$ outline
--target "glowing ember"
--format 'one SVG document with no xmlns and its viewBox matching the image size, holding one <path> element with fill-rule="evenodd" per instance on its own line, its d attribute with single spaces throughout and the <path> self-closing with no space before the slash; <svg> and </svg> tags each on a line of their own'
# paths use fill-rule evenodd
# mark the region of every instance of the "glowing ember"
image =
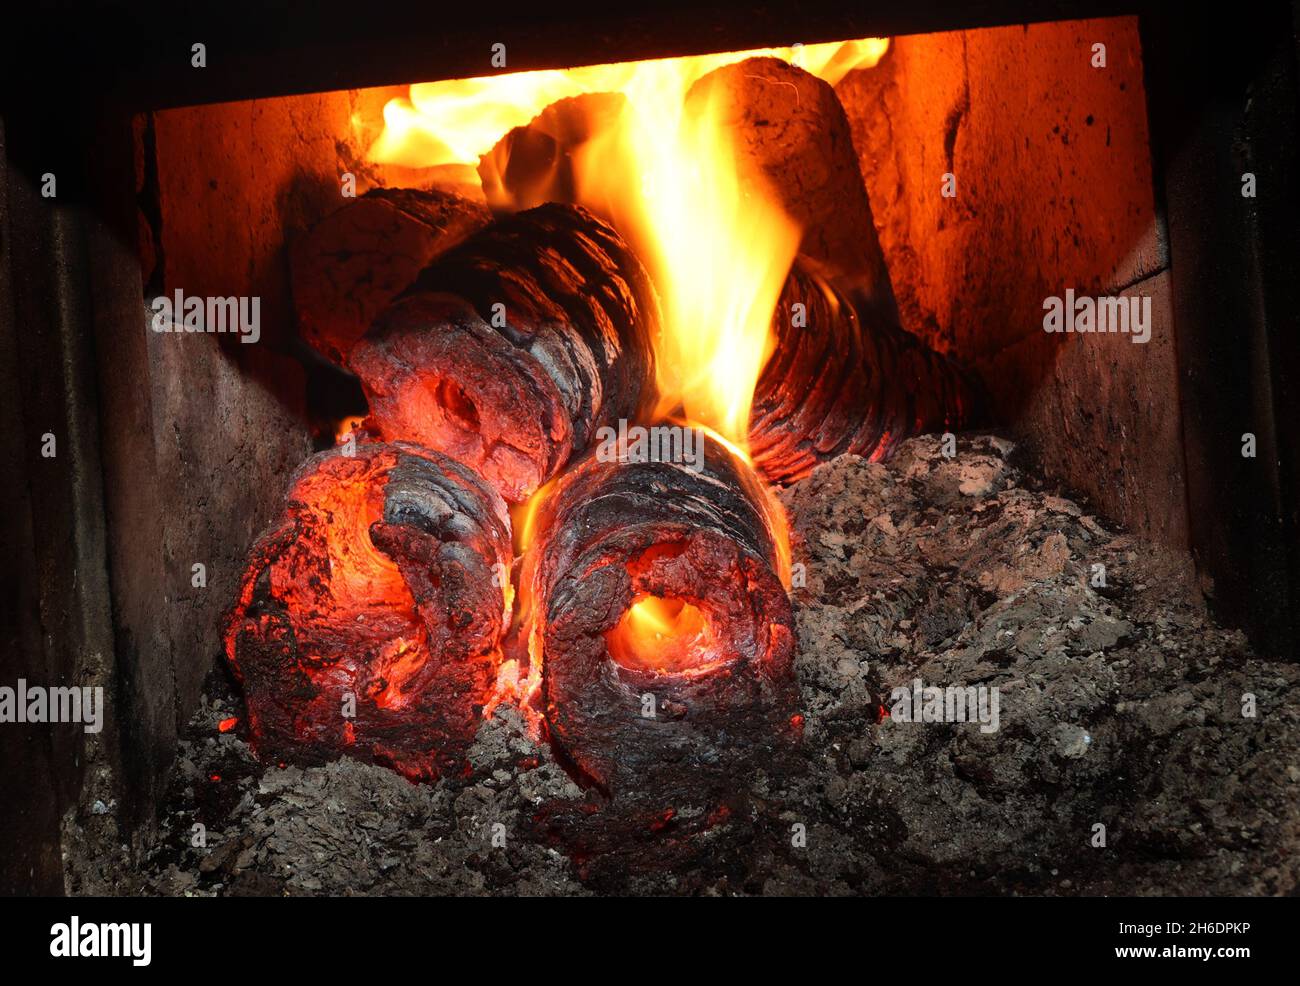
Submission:
<svg viewBox="0 0 1300 986">
<path fill-rule="evenodd" d="M 644 595 L 630 606 L 618 624 L 606 637 L 611 656 L 618 664 L 634 669 L 669 672 L 697 671 L 712 664 L 717 648 L 710 632 L 708 620 L 699 608 L 683 600 Z"/>
<path fill-rule="evenodd" d="M 508 567 L 509 537 L 505 505 L 483 482 L 445 456 L 412 446 L 362 443 L 351 454 L 333 449 L 309 459 L 294 479 L 281 517 L 254 547 L 226 633 L 226 655 L 244 686 L 252 741 L 261 752 L 292 750 L 312 759 L 324 759 L 344 751 L 391 766 L 413 779 L 429 779 L 456 765 L 473 732 L 500 660 L 499 641 L 509 618 L 510 594 L 494 573 Z"/>
</svg>

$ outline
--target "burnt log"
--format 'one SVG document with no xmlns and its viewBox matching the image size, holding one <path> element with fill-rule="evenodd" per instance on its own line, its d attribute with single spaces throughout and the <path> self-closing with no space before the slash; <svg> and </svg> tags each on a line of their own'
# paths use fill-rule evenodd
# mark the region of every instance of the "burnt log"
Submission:
<svg viewBox="0 0 1300 986">
<path fill-rule="evenodd" d="M 847 452 L 877 461 L 888 456 L 902 440 L 925 432 L 963 429 L 979 422 L 985 401 L 975 375 L 881 316 L 798 260 L 786 281 L 772 321 L 776 344 L 759 380 L 751 410 L 749 441 L 754 463 L 769 481 L 783 486 L 807 476 L 816 465 Z"/>
<path fill-rule="evenodd" d="M 438 254 L 454 246 L 491 220 L 484 204 L 446 191 L 429 192 L 411 189 L 374 189 L 339 209 L 292 242 L 289 252 L 291 286 L 300 336 L 330 361 L 343 366 L 355 342 L 362 336 L 373 320 Z"/>
<path fill-rule="evenodd" d="M 294 475 L 281 519 L 255 542 L 225 634 L 225 652 L 246 696 L 252 744 L 260 755 L 318 762 L 344 754 L 390 766 L 413 780 L 429 780 L 459 768 L 494 680 L 510 606 L 511 535 L 506 505 L 485 483 L 448 457 L 409 445 L 359 444 L 351 456 L 336 448 L 313 456 Z"/>
<path fill-rule="evenodd" d="M 846 115 L 832 86 L 804 70 L 774 57 L 756 57 L 721 67 L 700 78 L 686 94 L 686 113 L 711 113 L 729 131 L 743 184 L 764 183 L 766 190 L 803 231 L 800 253 L 826 276 L 848 284 L 881 317 L 898 320 L 897 307 Z"/>
<path fill-rule="evenodd" d="M 532 660 L 540 663 L 541 693 L 552 743 L 582 778 L 614 806 L 604 814 L 630 821 L 638 830 L 691 804 L 700 823 L 726 809 L 737 776 L 791 745 L 797 692 L 793 678 L 794 632 L 791 606 L 779 573 L 783 520 L 751 471 L 722 446 L 696 433 L 702 444 L 698 468 L 667 461 L 625 461 L 600 454 L 589 457 L 545 493 L 520 573 Z"/>
<path fill-rule="evenodd" d="M 440 257 L 383 313 L 353 351 L 351 362 L 370 403 L 371 421 L 386 440 L 405 440 L 441 450 L 479 472 L 510 502 L 521 502 L 589 446 L 598 428 L 637 418 L 654 402 L 654 343 L 660 330 L 659 301 L 642 265 L 614 230 L 581 207 L 550 204 L 500 220 Z"/>
</svg>

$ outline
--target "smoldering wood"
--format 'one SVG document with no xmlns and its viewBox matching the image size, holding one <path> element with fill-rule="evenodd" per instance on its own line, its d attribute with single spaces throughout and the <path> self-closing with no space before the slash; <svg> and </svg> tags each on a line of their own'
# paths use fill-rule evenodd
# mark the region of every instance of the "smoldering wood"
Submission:
<svg viewBox="0 0 1300 986">
<path fill-rule="evenodd" d="M 243 686 L 253 742 L 261 755 L 315 763 L 344 754 L 390 766 L 412 779 L 429 780 L 459 766 L 494 678 L 500 642 L 508 618 L 501 576 L 512 560 L 509 521 L 504 502 L 470 471 L 445 456 L 409 445 L 359 444 L 353 457 L 336 448 L 311 457 L 297 472 L 288 492 L 282 519 L 255 542 L 225 635 L 226 656 Z M 346 717 L 343 705 L 351 695 L 356 716 Z"/>
<path fill-rule="evenodd" d="M 290 282 L 301 336 L 330 361 L 345 367 L 353 345 L 365 332 L 374 318 L 439 254 L 456 245 L 491 220 L 485 205 L 449 191 L 382 188 L 370 191 L 331 214 L 289 245 Z"/>
<path fill-rule="evenodd" d="M 877 460 L 889 456 L 902 440 L 929 431 L 956 431 L 978 422 L 984 403 L 981 386 L 973 374 L 920 341 L 799 261 L 788 276 L 772 322 L 776 345 L 757 385 L 750 420 L 750 449 L 756 465 L 771 482 L 785 485 L 804 477 L 818 464 L 846 452 Z"/>
<path fill-rule="evenodd" d="M 543 503 L 534 542 L 521 565 L 521 590 L 531 598 L 529 632 L 535 642 L 534 657 L 542 661 L 544 707 L 553 744 L 606 800 L 595 823 L 584 812 L 550 815 L 545 822 L 578 851 L 617 851 L 619 840 L 650 835 L 676 804 L 690 798 L 708 809 L 685 824 L 705 829 L 733 807 L 734 780 L 753 765 L 768 762 L 795 739 L 791 719 L 797 699 L 792 670 L 795 644 L 790 603 L 779 577 L 768 502 L 753 476 L 728 451 L 709 440 L 701 472 L 674 463 L 599 461 L 594 455 L 563 477 Z M 646 594 L 685 601 L 704 611 L 717 638 L 726 642 L 725 661 L 696 675 L 627 667 L 612 659 L 607 637 L 636 598 Z M 655 707 L 646 715 L 647 695 Z"/>
<path fill-rule="evenodd" d="M 411 287 L 385 311 L 355 349 L 351 361 L 369 400 L 373 423 L 388 440 L 410 440 L 443 451 L 479 472 L 511 502 L 520 502 L 587 448 L 598 428 L 639 417 L 655 399 L 653 342 L 661 328 L 658 298 L 641 263 L 613 229 L 580 206 L 550 204 L 497 221 L 426 267 Z"/>
</svg>

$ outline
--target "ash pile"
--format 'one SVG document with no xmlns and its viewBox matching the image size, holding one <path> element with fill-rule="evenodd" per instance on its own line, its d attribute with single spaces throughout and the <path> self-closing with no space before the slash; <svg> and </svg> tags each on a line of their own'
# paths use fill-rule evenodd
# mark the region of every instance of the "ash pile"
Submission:
<svg viewBox="0 0 1300 986">
<path fill-rule="evenodd" d="M 68 817 L 69 892 L 209 895 L 554 894 L 1290 894 L 1300 873 L 1300 716 L 1293 698 L 1300 669 L 1255 658 L 1240 633 L 1219 628 L 1207 615 L 1188 560 L 1108 529 L 1075 502 L 1035 483 L 1010 443 L 993 435 L 961 437 L 952 456 L 939 438 L 912 438 L 884 465 L 847 455 L 823 465 L 782 495 L 794 528 L 801 742 L 744 778 L 729 811 L 720 814 L 683 776 L 680 797 L 644 830 L 576 848 L 557 819 L 578 818 L 598 829 L 603 810 L 599 793 L 579 789 L 545 743 L 533 742 L 515 710 L 503 708 L 480 726 L 463 775 L 415 785 L 387 768 L 347 759 L 309 768 L 256 761 L 236 731 L 219 732 L 219 722 L 242 715 L 239 698 L 217 674 L 183 744 L 156 843 L 138 866 L 117 842 L 111 813 Z"/>
</svg>

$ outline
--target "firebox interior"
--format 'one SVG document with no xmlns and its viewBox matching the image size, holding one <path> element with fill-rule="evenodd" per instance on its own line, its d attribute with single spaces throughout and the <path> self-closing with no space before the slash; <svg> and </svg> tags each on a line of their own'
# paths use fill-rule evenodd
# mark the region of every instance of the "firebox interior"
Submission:
<svg viewBox="0 0 1300 986">
<path fill-rule="evenodd" d="M 496 18 L 473 6 L 409 4 L 380 18 L 215 4 L 209 12 L 131 0 L 0 33 L 47 65 L 38 99 L 17 56 L 0 62 L 0 392 L 6 616 L 0 692 L 22 680 L 104 690 L 102 731 L 17 722 L 1 727 L 0 890 L 103 893 L 496 892 L 825 893 L 1293 893 L 1295 806 L 1278 753 L 1296 749 L 1293 667 L 1300 627 L 1300 433 L 1286 418 L 1300 401 L 1299 115 L 1294 2 L 1266 2 L 1247 17 L 1155 2 L 688 4 L 651 18 L 609 3 L 571 11 L 535 4 Z M 500 503 L 448 463 L 438 482 L 409 458 L 382 514 L 341 503 L 316 516 L 285 498 L 310 455 L 373 447 L 374 394 L 341 363 L 411 278 L 512 210 L 580 199 L 643 60 L 703 56 L 729 120 L 801 226 L 797 265 L 857 304 L 980 375 L 988 418 L 904 442 L 878 462 L 837 455 L 852 414 L 797 436 L 773 427 L 753 457 L 784 447 L 792 564 L 779 565 L 757 521 L 694 474 L 649 467 L 634 484 L 594 475 L 615 503 L 526 587 L 518 576 L 536 503 Z M 512 403 L 516 380 L 478 371 L 459 342 L 479 337 L 522 365 L 549 337 L 498 331 L 483 297 L 466 299 L 465 334 L 445 349 L 456 392 L 420 395 L 454 430 L 492 432 L 500 454 L 559 484 L 603 422 L 584 412 L 588 382 Z M 754 401 L 761 414 L 835 415 L 865 393 L 900 395 L 895 373 L 849 383 L 845 345 L 784 321 L 805 347 L 693 352 L 690 361 L 720 372 L 659 380 L 734 446 L 744 400 L 711 401 L 710 376 L 745 380 L 765 358 L 775 386 Z M 721 638 L 756 644 L 732 686 L 612 663 L 607 635 L 642 594 L 674 638 L 695 639 L 693 605 Z M 768 228 L 737 187 L 707 203 L 684 185 L 608 167 L 595 218 L 623 228 L 648 205 L 689 221 L 724 204 L 732 231 Z M 902 727 L 889 694 L 915 680 L 1005 688 L 1001 729 Z M 561 826 L 537 807 L 570 799 L 581 776 L 610 798 L 640 800 L 653 822 L 613 834 L 591 815 L 577 866 L 547 849 Z M 733 252 L 702 236 L 665 264 L 664 237 L 622 233 L 645 266 L 701 275 L 778 255 L 756 234 Z M 690 539 L 695 563 L 661 559 L 662 580 L 638 581 L 627 560 L 664 535 L 664 484 L 700 503 L 681 526 L 714 525 L 720 540 Z M 149 302 L 179 296 L 259 316 L 259 333 L 158 332 Z M 1083 297 L 1142 313 L 1142 332 L 1050 331 L 1045 319 Z M 254 711 L 224 667 L 226 612 L 245 589 L 244 664 L 269 700 Z M 623 878 L 649 830 L 683 848 L 707 828 L 705 865 L 658 860 L 654 879 Z M 329 764 L 305 769 L 254 756 L 253 728 L 271 729 L 297 747 L 304 726 Z M 721 324 L 741 307 L 705 285 L 667 301 L 664 316 Z M 712 763 L 720 792 L 739 776 L 763 781 L 724 823 L 695 783 Z M 601 360 L 599 334 L 552 341 L 543 358 L 579 370 Z M 621 150 L 654 166 L 676 157 L 661 118 Z M 928 409 L 864 421 L 861 449 L 888 444 Z M 507 271 L 543 272 L 530 248 L 476 253 Z M 477 822 L 491 815 L 510 827 L 507 852 L 485 852 Z M 517 608 L 541 600 L 554 618 L 520 641 Z M 593 292 L 527 289 L 515 297 L 563 297 L 567 319 Z M 526 742 L 550 701 L 560 741 Z M 798 685 L 775 705 L 753 681 L 773 662 L 770 686 Z M 460 662 L 427 659 L 465 641 L 468 620 L 476 641 Z M 409 597 L 393 598 L 379 562 L 397 564 Z M 1113 836 L 1106 853 L 1083 848 L 1095 820 Z M 339 729 L 343 690 L 356 692 L 359 719 Z M 519 96 L 502 115 L 483 108 L 497 87 Z M 713 54 L 776 46 L 747 66 Z M 463 267 L 436 284 L 438 294 L 463 295 Z M 792 819 L 807 824 L 807 847 L 789 846 Z M 749 761 L 715 759 L 738 736 Z M 535 674 L 546 651 L 559 653 L 549 682 Z M 804 736 L 780 763 L 786 723 Z M 222 837 L 190 847 L 191 823 Z M 638 368 L 600 393 L 624 395 Z M 661 801 L 646 774 L 681 792 Z M 618 522 L 639 510 L 653 529 Z M 480 400 L 484 379 L 507 399 Z"/>
<path fill-rule="evenodd" d="M 1177 293 L 1147 114 L 1149 78 L 1138 16 L 897 35 L 874 63 L 840 62 L 829 83 L 848 123 L 843 151 L 870 200 L 870 221 L 824 239 L 851 242 L 855 229 L 879 241 L 900 325 L 935 350 L 979 371 L 990 398 L 988 425 L 1014 438 L 1038 477 L 1071 491 L 1097 515 L 1160 548 L 1189 547 L 1188 493 L 1174 320 Z M 239 345 L 214 335 L 139 336 L 132 321 L 139 283 L 96 305 L 112 317 L 95 328 L 99 350 L 118 361 L 102 372 L 90 431 L 104 440 L 101 542 L 113 596 L 99 645 L 67 649 L 112 654 L 113 660 L 78 673 L 99 674 L 123 696 L 123 754 L 135 825 L 154 811 L 178 735 L 197 707 L 218 650 L 224 612 L 239 589 L 250 546 L 279 513 L 290 476 L 311 450 L 331 448 L 368 410 L 358 379 L 328 363 L 304 339 L 288 258 L 307 233 L 356 196 L 379 189 L 455 188 L 476 206 L 462 233 L 503 205 L 512 174 L 524 174 L 526 197 L 580 186 L 562 143 L 583 129 L 563 114 L 545 140 L 521 139 L 551 171 L 529 172 L 526 155 L 509 158 L 487 195 L 471 162 L 479 126 L 497 138 L 534 117 L 536 106 L 499 119 L 475 109 L 470 85 L 459 118 L 465 140 L 439 145 L 455 161 L 385 160 L 374 149 L 397 132 L 385 107 L 397 101 L 413 126 L 435 90 L 403 84 L 144 110 L 133 121 L 134 180 L 124 229 L 138 237 L 128 262 L 149 296 L 259 297 L 263 324 L 258 345 Z M 367 602 L 402 595 L 405 626 L 383 643 L 370 696 L 381 709 L 400 705 L 425 641 L 412 598 L 371 533 L 383 513 L 340 488 L 324 494 L 322 524 L 343 526 L 328 542 L 335 605 L 364 614 Z M 616 663 L 634 671 L 682 672 L 711 661 L 714 622 L 707 608 L 659 586 L 635 585 L 633 601 L 603 639 Z M 1067 290 L 1150 301 L 1149 342 L 1121 335 L 1045 333 L 1042 306 Z M 449 373 L 422 395 L 446 429 L 477 436 L 490 416 Z M 810 201 L 834 179 L 820 151 L 806 156 L 795 197 Z M 387 201 L 372 214 L 372 233 L 423 245 L 407 226 L 386 226 L 404 208 Z M 283 560 L 269 578 L 306 596 L 321 589 Z M 700 356 L 721 378 L 735 370 L 725 350 Z M 548 103 L 574 95 L 558 65 Z M 492 599 L 509 610 L 514 587 L 496 583 Z M 201 586 L 190 574 L 200 560 L 207 575 Z M 697 258 L 726 254 L 704 242 Z M 887 526 L 897 518 L 873 517 L 861 524 Z M 85 574 L 85 566 L 44 567 Z M 161 583 L 169 605 L 156 604 Z"/>
<path fill-rule="evenodd" d="M 979 372 L 990 394 L 990 420 L 1026 442 L 1048 473 L 1092 497 L 1119 521 L 1174 548 L 1186 543 L 1176 416 L 1151 410 L 1175 391 L 1165 246 L 1157 234 L 1137 19 L 1116 18 L 898 37 L 845 49 L 818 67 L 822 45 L 782 56 L 811 59 L 812 71 L 825 71 L 846 117 L 848 145 L 802 150 L 792 204 L 817 200 L 809 188 L 844 181 L 845 162 L 871 203 L 858 238 L 878 238 L 891 285 L 873 296 L 896 300 L 901 326 L 938 351 Z M 374 188 L 454 188 L 472 200 L 484 201 L 472 159 L 556 99 L 566 99 L 541 132 L 543 174 L 529 172 L 528 195 L 560 171 L 562 190 L 584 185 L 581 163 L 601 150 L 599 132 L 580 116 L 573 80 L 629 77 L 632 67 L 545 73 L 544 81 L 512 76 L 519 105 L 503 116 L 480 101 L 490 85 L 449 83 L 353 90 L 165 110 L 140 117 L 136 125 L 156 152 L 157 221 L 142 225 L 154 267 L 144 277 L 166 291 L 263 296 L 263 347 L 222 346 L 197 337 L 181 377 L 206 361 L 231 374 L 232 402 L 253 387 L 273 395 L 270 406 L 247 424 L 288 461 L 303 447 L 331 444 L 345 415 L 363 415 L 354 381 L 318 360 L 295 337 L 295 294 L 284 264 L 307 230 L 338 210 L 340 172 L 358 196 Z M 521 492 L 544 479 L 544 456 L 474 401 L 449 349 L 447 371 L 397 402 L 394 421 L 421 414 L 446 447 L 483 459 L 493 474 L 529 473 Z M 710 664 L 710 619 L 694 602 L 643 593 L 607 637 L 614 660 L 629 667 L 678 670 Z M 665 351 L 708 372 L 678 383 L 686 406 L 717 407 L 704 420 L 735 442 L 734 416 L 749 406 L 739 394 L 773 353 L 770 335 L 754 351 L 740 325 L 715 352 L 688 335 L 666 340 Z M 1137 348 L 1125 337 L 1048 337 L 1041 330 L 1041 302 L 1053 284 L 1087 285 L 1097 292 L 1153 294 L 1153 342 Z M 280 490 L 269 470 L 255 485 L 182 449 L 204 447 L 201 422 L 180 413 L 174 432 L 177 478 L 192 485 L 243 485 L 252 509 L 204 518 L 207 546 L 234 559 L 268 518 Z M 666 241 L 639 232 L 634 238 L 654 268 L 690 267 L 703 291 L 666 299 L 667 319 L 695 309 L 707 321 L 748 306 L 755 295 L 718 241 L 695 243 L 695 253 L 664 259 Z M 656 207 L 689 211 L 693 201 L 641 180 L 605 189 L 614 216 Z M 528 167 L 538 132 L 509 153 L 495 153 L 491 205 L 501 207 L 511 174 Z M 405 201 L 395 197 L 376 204 L 366 235 L 392 227 L 416 244 Z M 215 564 L 213 590 L 190 599 L 198 623 L 216 618 L 232 574 Z M 749 189 L 731 188 L 746 250 L 762 241 Z M 855 237 L 823 217 L 830 231 L 803 241 L 812 256 Z M 176 674 L 184 706 L 196 700 L 203 669 L 193 665 Z M 1069 60 L 1096 42 L 1110 51 L 1107 72 Z M 718 280 L 738 276 L 749 300 L 719 294 Z M 462 208 L 452 220 L 462 237 L 484 220 Z M 457 139 L 422 143 L 432 122 L 449 127 Z M 634 134 L 621 140 L 650 160 L 662 153 Z M 164 388 L 156 397 L 163 413 L 182 396 Z M 608 120 L 617 105 L 600 102 L 595 120 Z M 683 94 L 693 76 L 672 70 Z M 711 105 L 717 94 L 700 92 L 691 101 Z M 955 177 L 955 197 L 935 191 Z M 701 398 L 701 380 L 723 390 Z M 777 253 L 794 247 L 785 232 Z M 833 355 L 823 371 L 841 372 Z M 1136 468 L 1116 470 L 1119 455 Z"/>
</svg>

